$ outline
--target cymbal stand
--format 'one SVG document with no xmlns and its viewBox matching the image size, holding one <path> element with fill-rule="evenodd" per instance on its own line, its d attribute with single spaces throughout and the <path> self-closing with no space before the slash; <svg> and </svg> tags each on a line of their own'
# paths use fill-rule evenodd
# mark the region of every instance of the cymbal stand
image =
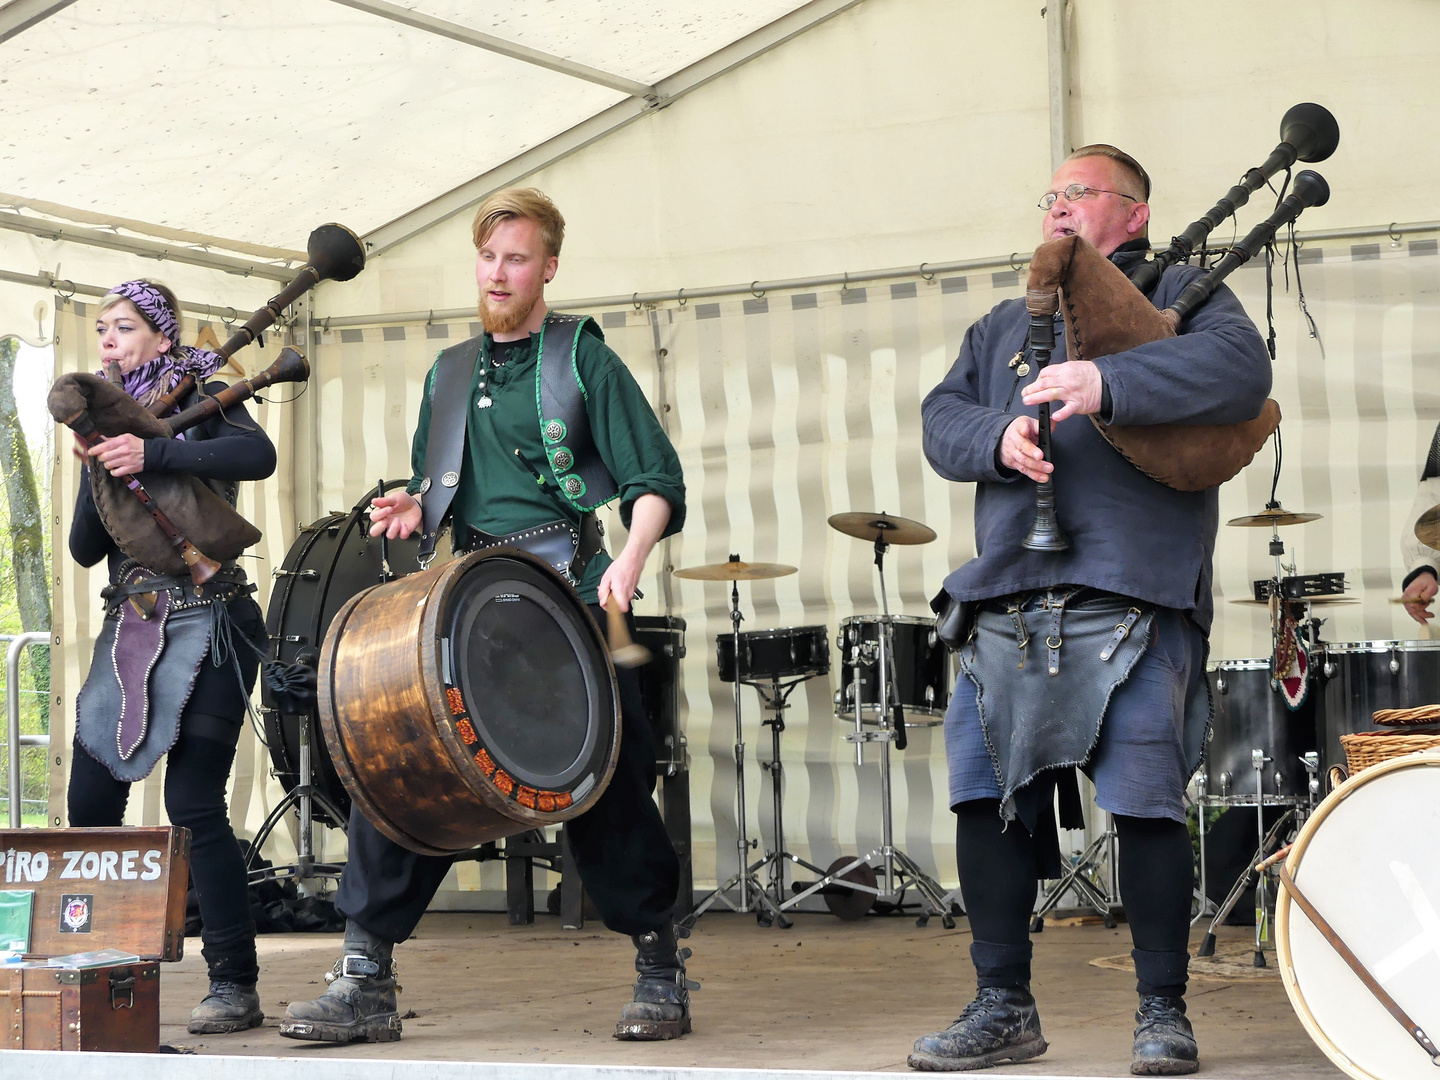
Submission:
<svg viewBox="0 0 1440 1080">
<path fill-rule="evenodd" d="M 787 699 L 794 688 L 808 679 L 809 675 L 785 682 L 773 678 L 767 687 L 760 683 L 752 683 L 761 699 L 763 707 L 774 712 L 773 718 L 762 721 L 762 726 L 770 726 L 772 733 L 772 759 L 760 766 L 770 773 L 773 805 L 773 850 L 751 870 L 768 869 L 769 886 L 777 907 L 782 911 L 795 902 L 785 897 L 785 863 L 790 862 L 823 877 L 825 870 L 785 850 L 783 834 L 783 769 L 780 750 L 780 736 L 785 727 L 783 713 L 788 707 Z"/>
<path fill-rule="evenodd" d="M 743 619 L 739 603 L 738 578 L 732 581 L 730 614 L 734 647 L 734 708 L 736 731 L 734 754 L 736 767 L 737 873 L 713 891 L 681 921 L 688 928 L 707 910 L 718 901 L 736 913 L 756 912 L 758 922 L 764 925 L 774 924 L 783 929 L 792 925 L 761 886 L 755 873 L 765 860 L 747 866 L 749 851 L 758 846 L 758 841 L 748 838 L 745 785 L 745 764 L 741 701 L 741 667 L 744 655 L 741 649 L 740 626 Z M 724 894 L 738 886 L 739 892 L 738 903 L 732 901 Z M 740 557 L 732 555 L 729 561 L 738 562 Z"/>
<path fill-rule="evenodd" d="M 955 926 L 950 906 L 940 885 L 893 843 L 893 810 L 890 751 L 892 741 L 902 750 L 907 745 L 902 708 L 894 674 L 893 631 L 884 576 L 884 557 L 889 545 L 881 533 L 874 541 L 875 564 L 879 572 L 882 610 L 873 657 L 867 647 L 869 643 L 857 644 L 849 661 L 853 668 L 855 731 L 845 737 L 856 745 L 857 765 L 864 765 L 863 746 L 865 742 L 880 742 L 882 839 L 881 846 L 824 876 L 789 900 L 785 906 L 793 906 L 833 882 L 856 891 L 874 892 L 877 898 L 898 904 L 905 891 L 912 885 L 921 896 L 924 908 L 916 923 L 923 927 L 932 915 L 939 915 L 946 930 Z M 879 728 L 869 732 L 862 727 L 865 704 L 861 698 L 861 670 L 873 662 L 877 667 Z M 883 870 L 883 877 L 874 889 L 841 878 L 863 863 Z"/>
</svg>

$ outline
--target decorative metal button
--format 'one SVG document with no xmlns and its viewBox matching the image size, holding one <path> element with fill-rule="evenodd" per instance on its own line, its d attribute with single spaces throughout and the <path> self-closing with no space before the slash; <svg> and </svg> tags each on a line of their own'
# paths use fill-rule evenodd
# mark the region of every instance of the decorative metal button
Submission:
<svg viewBox="0 0 1440 1080">
<path fill-rule="evenodd" d="M 431 488 L 432 482 L 429 477 L 425 477 L 422 481 L 418 489 L 417 494 L 423 495 Z"/>
<path fill-rule="evenodd" d="M 572 474 L 562 478 L 561 483 L 566 494 L 572 498 L 577 498 L 584 494 L 586 486 L 583 480 L 577 476 Z"/>
<path fill-rule="evenodd" d="M 440 481 L 442 485 L 453 488 L 458 485 L 459 475 L 456 471 L 447 471 L 441 477 Z"/>
<path fill-rule="evenodd" d="M 554 419 L 546 422 L 543 433 L 547 442 L 554 443 L 560 442 L 566 436 L 566 425 L 558 419 Z"/>
<path fill-rule="evenodd" d="M 560 448 L 554 452 L 552 459 L 552 463 L 555 469 L 561 471 L 567 470 L 573 465 L 573 456 L 568 449 Z"/>
</svg>

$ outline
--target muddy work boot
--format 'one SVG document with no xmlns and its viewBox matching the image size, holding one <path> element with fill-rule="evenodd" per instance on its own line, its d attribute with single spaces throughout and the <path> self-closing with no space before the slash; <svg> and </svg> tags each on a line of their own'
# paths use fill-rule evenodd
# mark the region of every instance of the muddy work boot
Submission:
<svg viewBox="0 0 1440 1080">
<path fill-rule="evenodd" d="M 188 1027 L 190 1034 L 220 1034 L 246 1030 L 262 1025 L 264 1018 L 255 984 L 242 984 L 231 981 L 211 979 L 206 997 L 192 1012 Z"/>
<path fill-rule="evenodd" d="M 677 937 L 689 937 L 689 930 L 670 924 L 662 928 L 632 937 L 637 950 L 635 965 L 639 976 L 635 985 L 633 1002 L 624 1006 L 615 1033 L 616 1039 L 649 1041 L 673 1039 L 692 1031 L 688 992 L 698 988 L 698 983 L 687 980 L 684 961 L 691 955 L 691 949 L 678 947 Z"/>
<path fill-rule="evenodd" d="M 1136 1017 L 1137 1024 L 1133 1042 L 1131 1073 L 1138 1075 L 1182 1075 L 1198 1071 L 1198 1049 L 1192 1027 L 1186 1015 L 1184 998 L 1142 995 Z"/>
<path fill-rule="evenodd" d="M 947 1030 L 918 1038 L 907 1062 L 911 1068 L 926 1071 L 960 1071 L 984 1068 L 1006 1061 L 1017 1062 L 1037 1057 L 1044 1053 L 1048 1045 L 1042 1035 L 1035 1002 L 1027 986 L 1017 987 L 981 987 L 975 998 Z"/>
<path fill-rule="evenodd" d="M 396 1041 L 401 1037 L 402 1027 L 398 1012 L 396 972 L 392 956 L 393 944 L 368 933 L 352 921 L 347 921 L 343 957 L 325 977 L 330 986 L 321 997 L 313 1001 L 289 1003 L 279 1029 L 280 1035 L 296 1039 L 342 1043 L 357 1041 L 378 1042 Z"/>
</svg>

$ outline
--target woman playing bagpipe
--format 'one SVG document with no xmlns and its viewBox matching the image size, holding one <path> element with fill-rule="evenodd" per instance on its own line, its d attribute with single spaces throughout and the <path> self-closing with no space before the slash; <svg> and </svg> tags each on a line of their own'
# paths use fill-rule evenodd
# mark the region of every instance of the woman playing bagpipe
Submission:
<svg viewBox="0 0 1440 1080">
<path fill-rule="evenodd" d="M 80 693 L 68 795 L 71 826 L 120 826 L 132 782 L 144 779 L 167 754 L 164 794 L 169 821 L 192 832 L 191 868 L 203 924 L 202 951 L 208 965 L 209 992 L 190 1017 L 190 1033 L 220 1033 L 254 1028 L 264 1020 L 256 990 L 258 967 L 243 855 L 228 820 L 226 788 L 264 640 L 263 619 L 243 571 L 230 560 L 207 575 L 170 572 L 181 566 L 148 565 L 162 560 L 136 558 L 122 518 L 109 503 L 130 497 L 108 495 L 120 485 L 160 485 L 196 477 L 233 507 L 239 481 L 265 479 L 276 470 L 275 447 L 242 405 L 234 404 L 171 439 L 118 434 L 102 438 L 106 425 L 76 443 L 86 468 L 69 537 L 70 553 L 84 567 L 108 559 L 110 585 L 102 591 L 106 613 L 86 683 Z M 165 286 L 136 280 L 118 285 L 99 305 L 96 328 L 98 350 L 107 377 L 135 402 L 135 411 L 162 411 L 155 402 L 180 385 L 179 407 L 224 387 L 207 381 L 223 361 L 220 354 L 181 346 L 179 306 Z"/>
</svg>

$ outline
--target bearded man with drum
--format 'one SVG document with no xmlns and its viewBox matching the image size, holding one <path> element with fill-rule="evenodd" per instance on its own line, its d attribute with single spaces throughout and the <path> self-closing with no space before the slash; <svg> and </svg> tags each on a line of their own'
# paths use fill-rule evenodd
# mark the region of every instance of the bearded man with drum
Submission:
<svg viewBox="0 0 1440 1080">
<path fill-rule="evenodd" d="M 677 455 L 633 377 L 606 344 L 594 321 L 549 313 L 543 291 L 556 274 L 565 221 L 546 195 L 529 188 L 497 191 L 480 204 L 473 225 L 483 335 L 442 352 L 428 375 L 412 448 L 413 477 L 406 491 L 374 499 L 370 535 L 401 539 L 420 533 L 422 557 L 447 521 L 456 553 L 506 543 L 551 558 L 526 539 L 547 523 L 567 523 L 558 530 L 568 544 L 559 563 L 604 628 L 603 604 L 628 612 L 638 579 L 655 542 L 680 530 L 685 514 L 683 477 Z M 631 936 L 637 949 L 635 1000 L 622 1009 L 617 1039 L 672 1039 L 690 1030 L 688 988 L 675 920 L 680 866 L 651 793 L 656 780 L 653 743 L 634 671 L 616 670 L 622 717 L 619 760 L 609 786 L 592 808 L 567 823 L 574 865 L 608 928 Z M 343 956 L 323 997 L 289 1005 L 279 1033 L 294 1038 L 336 1042 L 396 1040 L 401 1035 L 392 949 L 411 935 L 454 859 L 413 853 L 386 838 L 355 808 L 349 823 L 349 857 L 336 905 L 347 918 Z M 593 509 L 616 497 L 629 538 L 613 561 L 604 550 Z"/>
<path fill-rule="evenodd" d="M 948 1029 L 918 1038 L 908 1064 L 920 1070 L 963 1070 L 1034 1058 L 1047 1049 L 1030 986 L 1032 947 L 1028 934 L 1039 879 L 1060 876 L 1058 835 L 1052 810 L 1058 785 L 1066 827 L 1079 826 L 1073 765 L 1080 765 L 1095 784 L 1098 805 L 1112 814 L 1119 839 L 1119 885 L 1132 935 L 1139 999 L 1131 1072 L 1180 1075 L 1198 1069 L 1198 1050 L 1185 1010 L 1193 857 L 1181 796 L 1200 759 L 1210 712 L 1204 669 L 1212 614 L 1211 560 L 1218 522 L 1217 489 L 1181 493 L 1146 477 L 1106 442 L 1086 416 L 1124 425 L 1237 423 L 1258 415 L 1270 387 L 1271 368 L 1263 340 L 1233 294 L 1222 286 L 1172 337 L 1094 361 L 1052 362 L 1041 375 L 1028 348 L 1029 317 L 1023 299 L 1004 301 L 967 330 L 958 361 L 923 403 L 924 445 L 930 464 L 947 480 L 975 483 L 976 557 L 946 578 L 950 600 L 974 612 L 944 727 L 961 885 L 972 932 L 978 994 Z M 1129 276 L 1146 261 L 1149 179 L 1137 161 L 1113 147 L 1100 144 L 1077 149 L 1058 169 L 1041 201 L 1044 240 L 1078 234 Z M 1068 551 L 1032 552 L 1021 546 L 1035 519 L 1035 485 L 1053 472 L 1059 524 L 1071 537 Z M 1201 270 L 1177 265 L 1165 273 L 1150 299 L 1158 309 L 1169 305 Z M 1038 442 L 1037 406 L 1055 403 L 1052 462 L 1044 460 Z M 1064 361 L 1062 333 L 1054 360 Z"/>
</svg>

